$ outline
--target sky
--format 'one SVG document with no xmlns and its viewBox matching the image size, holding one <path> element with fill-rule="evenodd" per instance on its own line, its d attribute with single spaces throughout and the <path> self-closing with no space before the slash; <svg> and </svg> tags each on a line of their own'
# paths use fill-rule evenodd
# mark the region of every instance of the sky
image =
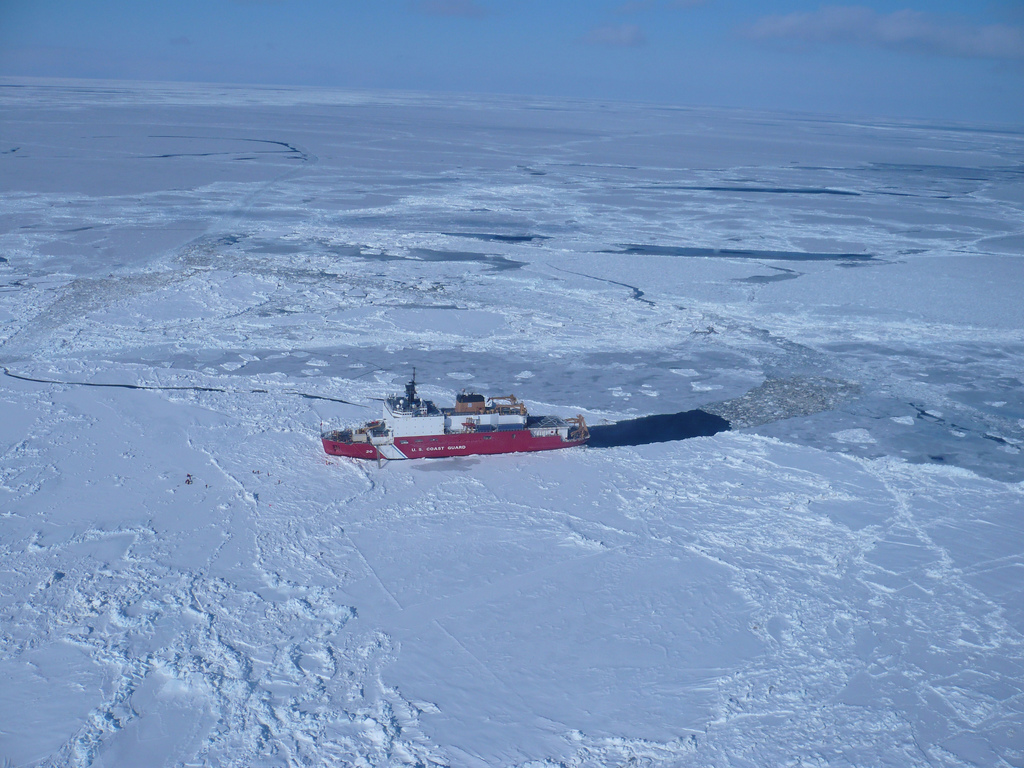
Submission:
<svg viewBox="0 0 1024 768">
<path fill-rule="evenodd" d="M 837 4 L 784 0 L 768 3 L 743 0 L 263 0 L 0 0 L 0 77 L 57 77 L 325 86 L 347 88 L 523 95 L 643 102 L 679 106 L 713 106 L 845 115 L 1024 125 L 1024 0 L 915 0 Z"/>
</svg>

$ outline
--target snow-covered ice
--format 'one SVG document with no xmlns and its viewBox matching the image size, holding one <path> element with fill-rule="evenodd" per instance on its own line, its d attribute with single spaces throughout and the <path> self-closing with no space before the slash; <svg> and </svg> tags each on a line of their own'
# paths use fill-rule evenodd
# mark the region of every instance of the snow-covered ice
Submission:
<svg viewBox="0 0 1024 768">
<path fill-rule="evenodd" d="M 422 765 L 489 766 L 737 765 L 1008 766 L 1024 763 L 1024 242 L 1024 131 L 999 127 L 836 119 L 600 103 L 382 93 L 6 79 L 0 82 L 0 675 L 0 756 L 6 765 Z M 319 425 L 365 421 L 415 367 L 425 396 L 449 402 L 464 387 L 525 398 L 533 411 L 585 415 L 593 425 L 700 408 L 732 421 L 733 431 L 671 443 L 377 465 L 326 457 L 319 445 Z"/>
</svg>

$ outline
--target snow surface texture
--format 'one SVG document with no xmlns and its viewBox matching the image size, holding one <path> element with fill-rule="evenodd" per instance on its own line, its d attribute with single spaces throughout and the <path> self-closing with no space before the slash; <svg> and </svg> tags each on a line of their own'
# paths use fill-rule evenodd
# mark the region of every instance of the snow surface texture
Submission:
<svg viewBox="0 0 1024 768">
<path fill-rule="evenodd" d="M 704 110 L 308 90 L 6 81 L 0 96 L 0 398 L 0 756 L 6 765 L 897 766 L 1018 766 L 1024 763 L 1024 339 L 1024 134 L 1016 131 L 915 123 L 871 123 Z M 425 395 L 448 403 L 462 387 L 524 396 L 535 413 L 583 414 L 594 424 L 702 408 L 733 421 L 733 432 L 642 446 L 377 465 L 326 458 L 317 439 L 321 422 L 341 426 L 377 415 L 375 398 L 400 387 L 415 365 Z"/>
</svg>

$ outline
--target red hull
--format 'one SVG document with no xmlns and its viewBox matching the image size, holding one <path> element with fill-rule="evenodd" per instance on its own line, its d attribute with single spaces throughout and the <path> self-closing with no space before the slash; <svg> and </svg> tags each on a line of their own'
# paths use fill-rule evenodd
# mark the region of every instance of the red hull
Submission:
<svg viewBox="0 0 1024 768">
<path fill-rule="evenodd" d="M 482 433 L 470 433 L 415 437 L 400 437 L 387 446 L 381 446 L 380 453 L 375 446 L 363 442 L 355 443 L 343 442 L 322 438 L 324 449 L 327 454 L 367 459 L 387 458 L 385 450 L 397 449 L 403 458 L 440 458 L 458 456 L 538 451 L 559 449 L 585 444 L 585 439 L 564 440 L 558 435 L 534 437 L 528 429 Z"/>
</svg>

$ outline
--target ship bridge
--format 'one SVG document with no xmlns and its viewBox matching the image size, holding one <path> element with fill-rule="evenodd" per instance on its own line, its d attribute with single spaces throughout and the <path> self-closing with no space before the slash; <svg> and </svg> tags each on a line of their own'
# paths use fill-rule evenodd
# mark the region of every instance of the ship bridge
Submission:
<svg viewBox="0 0 1024 768">
<path fill-rule="evenodd" d="M 444 433 L 445 417 L 432 401 L 419 398 L 416 392 L 415 378 L 406 385 L 405 395 L 392 395 L 386 398 L 383 405 L 383 417 L 391 430 L 393 437 L 439 435 Z"/>
</svg>

